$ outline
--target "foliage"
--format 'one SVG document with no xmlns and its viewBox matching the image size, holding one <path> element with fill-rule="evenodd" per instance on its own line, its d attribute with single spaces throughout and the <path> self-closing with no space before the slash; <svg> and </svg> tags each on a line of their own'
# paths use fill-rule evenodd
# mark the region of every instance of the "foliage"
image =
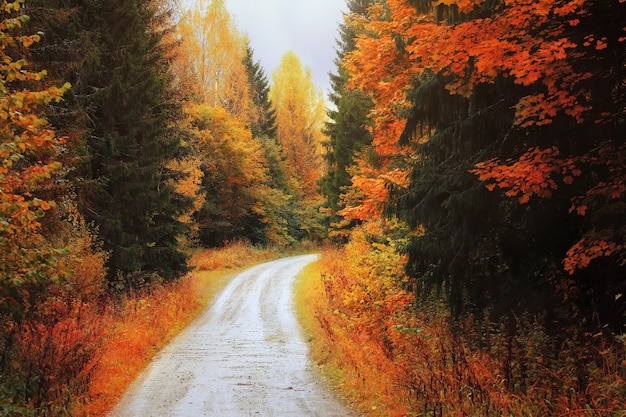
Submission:
<svg viewBox="0 0 626 417">
<path fill-rule="evenodd" d="M 22 415 L 66 415 L 76 402 L 84 398 L 94 370 L 93 364 L 99 359 L 102 342 L 111 324 L 110 320 L 101 314 L 101 302 L 105 292 L 105 253 L 95 249 L 93 233 L 83 223 L 67 224 L 63 241 L 67 242 L 68 252 L 59 256 L 59 260 L 71 274 L 62 282 L 39 287 L 37 293 L 30 295 L 34 301 L 29 314 L 22 318 L 2 316 L 0 338 L 0 349 L 2 356 L 0 363 L 0 385 L 11 386 L 11 397 L 0 406 L 3 413 L 10 413 L 10 409 L 23 407 Z"/>
<path fill-rule="evenodd" d="M 247 70 L 244 64 L 246 57 L 246 44 L 233 19 L 226 8 L 223 0 L 202 0 L 197 2 L 194 8 L 185 13 L 177 28 L 181 41 L 177 54 L 178 63 L 175 67 L 176 80 L 179 86 L 193 102 L 206 104 L 213 107 L 222 107 L 232 116 L 246 122 L 254 120 L 256 111 L 251 96 Z"/>
<path fill-rule="evenodd" d="M 624 412 L 624 246 L 623 162 L 624 144 L 624 52 L 623 1 L 419 1 L 389 0 L 373 4 L 366 14 L 351 14 L 346 22 L 357 34 L 355 48 L 341 60 L 352 88 L 371 97 L 374 107 L 370 114 L 372 147 L 363 151 L 348 170 L 352 185 L 342 193 L 344 222 L 380 218 L 383 214 L 406 221 L 412 232 L 401 232 L 408 276 L 397 279 L 390 293 L 376 292 L 377 282 L 386 283 L 386 271 L 375 271 L 375 261 L 365 271 L 350 261 L 378 256 L 376 232 L 369 236 L 360 256 L 352 252 L 363 238 L 361 228 L 354 229 L 345 254 L 335 254 L 322 262 L 325 296 L 319 301 L 318 317 L 326 342 L 337 345 L 330 357 L 344 368 L 346 385 L 362 380 L 356 391 L 372 389 L 366 409 L 374 415 L 619 415 Z M 410 303 L 379 316 L 375 311 L 400 290 L 408 291 Z M 352 300 L 370 292 L 378 296 L 359 305 Z"/>
<path fill-rule="evenodd" d="M 198 105 L 187 108 L 189 129 L 194 137 L 194 148 L 197 149 L 202 175 L 200 184 L 204 197 L 204 202 L 196 217 L 199 227 L 199 239 L 206 246 L 218 246 L 237 237 L 245 237 L 256 243 L 263 238 L 264 225 L 269 222 L 264 205 L 270 195 L 270 190 L 267 186 L 267 165 L 259 142 L 253 139 L 251 133 L 240 120 L 234 118 L 221 108 L 212 108 L 206 105 Z"/>
<path fill-rule="evenodd" d="M 103 292 L 104 254 L 93 249 L 93 238 L 76 215 L 74 223 L 59 220 L 59 212 L 77 212 L 71 202 L 55 191 L 66 169 L 60 162 L 65 141 L 58 137 L 41 115 L 54 103 L 58 103 L 69 88 L 69 82 L 60 88 L 34 89 L 42 84 L 46 71 L 31 72 L 25 59 L 14 60 L 11 55 L 23 52 L 40 39 L 39 35 L 10 35 L 28 20 L 27 16 L 10 17 L 11 12 L 20 10 L 20 2 L 4 3 L 1 27 L 0 114 L 3 119 L 1 137 L 2 167 L 0 171 L 0 266 L 1 287 L 0 344 L 0 412 L 4 415 L 63 415 L 76 397 L 83 393 L 91 374 L 90 361 L 94 359 L 107 322 L 100 320 L 95 302 Z M 56 221 L 64 229 L 54 237 L 49 226 Z M 60 198 L 55 201 L 49 199 L 50 194 Z"/>
<path fill-rule="evenodd" d="M 297 180 L 302 188 L 302 192 L 305 197 L 313 200 L 316 196 L 316 183 L 321 174 L 320 165 L 321 144 L 323 140 L 322 127 L 324 120 L 324 102 L 321 91 L 317 90 L 311 79 L 311 69 L 303 67 L 300 60 L 294 52 L 290 51 L 284 55 L 279 66 L 272 74 L 273 83 L 270 90 L 270 98 L 275 107 L 277 128 L 277 139 L 282 145 L 287 161 L 288 174 Z"/>
<path fill-rule="evenodd" d="M 464 315 L 457 319 L 452 316 L 442 297 L 434 296 L 416 298 L 402 289 L 406 279 L 402 270 L 404 259 L 398 252 L 406 242 L 406 232 L 401 226 L 367 223 L 355 230 L 345 249 L 325 251 L 320 262 L 321 280 L 315 294 L 308 294 L 309 313 L 317 318 L 313 336 L 315 358 L 324 368 L 337 367 L 340 371 L 337 383 L 346 396 L 367 416 L 436 416 L 489 415 L 527 416 L 544 415 L 603 416 L 621 415 L 626 408 L 625 348 L 622 343 L 614 344 L 601 333 L 584 335 L 577 326 L 560 335 L 550 335 L 545 316 L 524 315 L 492 321 L 487 310 L 483 316 Z"/>
<path fill-rule="evenodd" d="M 325 153 L 324 158 L 327 169 L 319 182 L 321 192 L 326 198 L 325 206 L 329 211 L 329 226 L 336 228 L 341 227 L 338 211 L 344 208 L 341 195 L 352 183 L 348 168 L 354 163 L 354 159 L 363 148 L 371 144 L 372 137 L 368 129 L 368 121 L 367 117 L 373 106 L 371 98 L 366 94 L 355 89 L 347 88 L 350 77 L 349 73 L 342 65 L 342 60 L 346 55 L 354 50 L 357 34 L 352 26 L 344 24 L 339 27 L 340 37 L 337 43 L 339 48 L 335 62 L 337 66 L 337 74 L 330 74 L 333 91 L 330 95 L 330 100 L 334 108 L 328 110 L 328 116 L 330 120 L 326 123 L 324 132 L 328 139 L 323 144 Z M 363 1 L 352 1 L 348 2 L 349 13 L 359 15 L 365 15 L 368 6 L 374 2 L 369 0 Z M 335 237 L 341 232 L 334 232 Z"/>
<path fill-rule="evenodd" d="M 360 33 L 356 49 L 345 58 L 345 65 L 352 76 L 351 83 L 374 97 L 374 149 L 380 158 L 399 153 L 410 168 L 407 184 L 390 185 L 395 190 L 386 197 L 376 179 L 382 175 L 373 169 L 367 180 L 357 183 L 365 169 L 353 177 L 354 195 L 381 195 L 390 213 L 404 218 L 415 231 L 426 230 L 411 240 L 407 268 L 417 289 L 425 283 L 446 291 L 455 313 L 469 309 L 479 314 L 484 307 L 495 307 L 495 315 L 526 311 L 545 311 L 558 317 L 563 325 L 571 319 L 562 309 L 562 299 L 556 284 L 564 271 L 573 276 L 575 284 L 585 295 L 575 299 L 589 324 L 596 311 L 590 305 L 601 305 L 601 323 L 609 323 L 618 334 L 623 328 L 623 207 L 621 187 L 624 172 L 618 167 L 623 151 L 624 123 L 614 110 L 623 107 L 623 29 L 616 17 L 624 12 L 621 2 L 580 1 L 512 2 L 414 2 L 391 0 L 371 7 L 367 17 L 352 16 L 351 23 Z M 356 209 L 350 207 L 343 212 L 350 217 Z M 520 205 L 506 197 L 518 197 Z"/>
<path fill-rule="evenodd" d="M 187 103 L 187 113 L 204 108 L 215 114 L 202 122 L 193 114 L 183 125 L 187 129 L 186 154 L 171 164 L 172 168 L 187 174 L 187 178 L 175 179 L 176 188 L 193 201 L 193 208 L 181 218 L 191 227 L 191 237 L 203 245 L 213 247 L 235 239 L 246 239 L 256 244 L 290 245 L 307 234 L 306 225 L 309 221 L 297 212 L 305 207 L 294 195 L 300 195 L 302 185 L 298 179 L 287 175 L 288 166 L 283 145 L 277 140 L 276 112 L 270 97 L 269 83 L 260 65 L 254 61 L 253 52 L 240 33 L 222 1 L 198 2 L 195 9 L 184 16 L 178 26 L 177 33 L 181 41 L 173 60 L 174 81 Z"/>
<path fill-rule="evenodd" d="M 43 107 L 59 100 L 70 85 L 39 90 L 34 90 L 24 87 L 30 83 L 36 87 L 46 73 L 28 71 L 26 60 L 12 58 L 16 54 L 39 40 L 39 35 L 13 35 L 28 19 L 26 15 L 11 16 L 20 9 L 21 1 L 3 2 L 2 20 L 0 27 L 0 116 L 2 120 L 0 127 L 0 272 L 0 308 L 3 314 L 20 316 L 32 308 L 32 298 L 38 286 L 61 280 L 67 276 L 67 270 L 58 259 L 61 252 L 53 247 L 42 235 L 40 221 L 57 203 L 41 197 L 41 191 L 51 186 L 61 165 L 57 159 L 63 145 L 63 139 L 56 136 L 41 115 Z"/>
</svg>

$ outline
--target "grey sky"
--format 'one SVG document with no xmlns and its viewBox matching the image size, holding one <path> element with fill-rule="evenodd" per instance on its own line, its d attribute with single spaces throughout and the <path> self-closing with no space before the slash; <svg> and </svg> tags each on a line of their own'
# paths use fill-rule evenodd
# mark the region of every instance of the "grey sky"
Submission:
<svg viewBox="0 0 626 417">
<path fill-rule="evenodd" d="M 325 91 L 325 97 L 330 90 L 329 72 L 335 73 L 336 41 L 338 37 L 338 26 L 342 19 L 342 13 L 347 8 L 344 0 L 225 0 L 226 7 L 236 20 L 241 32 L 248 35 L 256 60 L 260 62 L 269 78 L 280 63 L 282 56 L 289 50 L 293 50 L 300 58 L 303 64 L 311 68 L 314 84 Z"/>
</svg>

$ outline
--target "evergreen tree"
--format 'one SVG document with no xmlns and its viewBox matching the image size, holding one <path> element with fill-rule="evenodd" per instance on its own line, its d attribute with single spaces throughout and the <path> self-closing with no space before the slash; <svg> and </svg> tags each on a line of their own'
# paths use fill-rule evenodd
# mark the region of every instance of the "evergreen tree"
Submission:
<svg viewBox="0 0 626 417">
<path fill-rule="evenodd" d="M 582 247 L 580 236 L 591 236 L 601 243 L 623 242 L 623 194 L 604 185 L 623 183 L 623 170 L 614 162 L 623 160 L 624 123 L 622 119 L 611 119 L 611 108 L 623 108 L 623 49 L 615 43 L 586 49 L 584 37 L 602 27 L 607 39 L 617 39 L 616 3 L 591 1 L 585 5 L 588 10 L 572 30 L 567 18 L 551 17 L 541 25 L 529 24 L 517 41 L 521 43 L 530 38 L 542 43 L 563 29 L 581 44 L 574 53 L 568 54 L 558 82 L 565 85 L 574 78 L 575 71 L 601 75 L 587 82 L 582 78 L 591 116 L 576 119 L 573 112 L 555 110 L 547 122 L 539 117 L 527 124 L 519 122 L 520 102 L 532 95 L 544 96 L 544 84 L 501 76 L 473 84 L 471 94 L 455 93 L 454 75 L 442 71 L 436 74 L 426 71 L 413 78 L 413 87 L 407 97 L 412 106 L 406 111 L 406 128 L 400 139 L 401 144 L 413 144 L 414 156 L 409 188 L 395 191 L 390 211 L 425 233 L 412 237 L 409 246 L 407 268 L 416 291 L 433 287 L 447 292 L 452 309 L 458 313 L 469 310 L 481 314 L 487 307 L 497 316 L 530 311 L 546 315 L 551 323 L 568 323 L 575 308 L 578 324 L 583 314 L 589 327 L 596 319 L 619 330 L 623 325 L 623 262 L 601 257 L 580 272 L 570 265 L 570 278 L 565 277 L 569 262 L 574 263 L 588 255 Z M 506 10 L 498 3 L 487 2 L 470 13 L 460 14 L 453 8 L 439 7 L 434 11 L 429 4 L 418 4 L 423 13 L 436 13 L 439 24 L 452 25 L 461 22 L 484 22 L 489 16 L 502 18 Z M 482 161 L 500 162 L 489 178 L 503 181 L 488 188 L 471 172 Z M 543 172 L 552 173 L 528 195 L 511 199 Z M 533 163 L 527 159 L 532 152 L 559 152 L 559 156 Z M 581 194 L 585 195 L 583 211 L 595 206 L 593 215 L 572 215 Z M 567 163 L 578 164 L 580 171 L 568 178 Z M 466 81 L 474 76 L 471 61 L 469 67 L 459 78 Z M 397 40 L 398 56 L 405 56 L 403 40 Z M 499 174 L 511 166 L 519 169 L 508 177 Z M 503 182 L 512 178 L 522 185 L 508 186 Z M 572 260 L 571 247 L 582 251 Z M 602 245 L 595 249 L 602 256 Z M 515 20 L 520 13 L 510 13 Z M 555 183 L 561 175 L 563 184 Z M 550 107 L 547 99 L 542 107 Z M 610 149 L 611 156 L 602 153 Z M 552 77 L 545 84 L 552 85 Z"/>
<path fill-rule="evenodd" d="M 55 77 L 63 77 L 72 83 L 73 89 L 67 101 L 68 107 L 64 114 L 85 115 L 77 120 L 84 126 L 76 131 L 81 137 L 76 143 L 76 151 L 84 161 L 84 168 L 78 171 L 76 183 L 87 184 L 76 189 L 81 210 L 85 217 L 97 225 L 105 248 L 109 253 L 109 278 L 112 283 L 123 277 L 131 280 L 121 286 L 138 285 L 154 273 L 166 279 L 174 278 L 186 269 L 186 257 L 178 248 L 177 238 L 184 230 L 177 218 L 184 208 L 184 202 L 175 195 L 169 180 L 174 173 L 165 168 L 167 162 L 175 158 L 180 150 L 179 140 L 169 125 L 170 118 L 177 113 L 177 106 L 167 99 L 169 68 L 161 45 L 166 17 L 160 0 L 48 2 L 32 1 L 34 13 L 47 13 L 52 17 L 45 21 L 49 42 L 45 38 L 36 60 L 44 66 L 55 59 L 54 51 L 73 44 L 78 52 L 61 54 L 61 63 L 57 62 Z M 59 117 L 57 123 L 67 122 L 68 117 Z"/>
<path fill-rule="evenodd" d="M 483 88 L 481 93 L 468 98 L 448 94 L 442 77 L 433 75 L 417 81 L 409 96 L 413 105 L 401 142 L 405 144 L 420 131 L 432 131 L 427 140 L 414 144 L 414 151 L 417 156 L 411 170 L 409 188 L 397 190 L 393 195 L 390 212 L 404 220 L 415 230 L 424 227 L 426 235 L 412 237 L 408 249 L 407 273 L 415 279 L 413 288 L 418 292 L 434 288 L 446 290 L 452 310 L 459 313 L 470 304 L 479 311 L 500 296 L 500 289 L 512 285 L 515 277 L 503 258 L 503 238 L 511 239 L 507 247 L 525 246 L 519 225 L 497 196 L 487 190 L 470 171 L 476 163 L 491 155 L 488 150 L 507 132 L 513 117 L 511 96 L 507 98 L 508 83 Z"/>
<path fill-rule="evenodd" d="M 371 143 L 372 139 L 367 127 L 368 123 L 367 116 L 373 106 L 371 99 L 368 95 L 356 89 L 349 88 L 348 84 L 350 76 L 348 72 L 342 65 L 343 58 L 349 53 L 355 49 L 355 39 L 357 35 L 353 27 L 343 24 L 339 26 L 340 38 L 337 42 L 339 48 L 335 62 L 337 69 L 337 74 L 330 74 L 333 93 L 328 97 L 335 108 L 328 111 L 330 121 L 326 123 L 325 132 L 329 140 L 324 144 L 325 152 L 324 156 L 327 167 L 325 175 L 320 179 L 319 184 L 321 192 L 326 199 L 325 205 L 331 210 L 331 222 L 338 220 L 335 213 L 341 209 L 340 197 L 344 188 L 351 186 L 351 180 L 347 168 L 352 165 L 355 154 Z M 373 4 L 375 0 L 348 0 L 347 5 L 350 13 L 360 15 L 366 15 L 367 6 Z"/>
<path fill-rule="evenodd" d="M 92 11 L 93 26 L 99 28 L 102 41 L 101 60 L 91 87 L 99 90 L 94 99 L 96 124 L 93 131 L 91 168 L 93 177 L 100 179 L 103 188 L 94 200 L 94 219 L 99 224 L 102 237 L 111 253 L 109 262 L 110 274 L 144 272 L 155 272 L 165 278 L 171 278 L 185 270 L 185 257 L 177 248 L 176 238 L 182 232 L 180 223 L 176 219 L 181 210 L 174 204 L 172 187 L 166 184 L 168 174 L 163 171 L 165 163 L 176 156 L 180 142 L 168 129 L 168 111 L 164 98 L 168 73 L 166 63 L 159 52 L 160 34 L 152 31 L 151 23 L 155 17 L 151 2 L 147 0 L 106 1 L 96 5 L 97 11 Z"/>
<path fill-rule="evenodd" d="M 255 137 L 261 137 L 276 138 L 276 113 L 269 96 L 270 88 L 269 80 L 259 62 L 254 62 L 254 52 L 249 43 L 246 47 L 246 56 L 244 62 L 246 68 L 251 89 L 252 100 L 258 112 L 256 120 L 251 126 L 252 132 Z"/>
<path fill-rule="evenodd" d="M 270 97 L 270 83 L 260 63 L 254 61 L 254 50 L 248 45 L 246 51 L 246 58 L 244 62 L 247 69 L 253 102 L 257 110 L 257 116 L 251 127 L 254 138 L 261 143 L 267 164 L 268 172 L 266 185 L 270 188 L 267 197 L 263 202 L 265 212 L 272 221 L 265 224 L 265 232 L 266 240 L 282 244 L 291 243 L 295 240 L 304 237 L 301 227 L 303 223 L 297 214 L 300 210 L 299 201 L 294 196 L 293 182 L 288 177 L 285 165 L 286 161 L 283 146 L 277 139 L 276 112 Z"/>
<path fill-rule="evenodd" d="M 253 122 L 250 127 L 254 137 L 261 142 L 268 163 L 270 186 L 288 193 L 289 191 L 287 176 L 284 165 L 285 158 L 281 144 L 276 139 L 277 130 L 276 121 L 276 112 L 270 97 L 270 86 L 268 78 L 259 62 L 254 62 L 254 50 L 247 44 L 246 51 L 246 57 L 244 61 L 248 75 L 252 98 L 257 114 Z"/>
</svg>

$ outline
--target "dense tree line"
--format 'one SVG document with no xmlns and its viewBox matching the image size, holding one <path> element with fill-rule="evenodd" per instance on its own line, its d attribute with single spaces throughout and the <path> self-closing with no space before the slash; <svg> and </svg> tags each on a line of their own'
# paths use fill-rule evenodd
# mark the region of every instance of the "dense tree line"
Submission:
<svg viewBox="0 0 626 417">
<path fill-rule="evenodd" d="M 71 222 L 80 222 L 93 230 L 107 255 L 107 280 L 112 287 L 131 288 L 156 278 L 170 280 L 186 272 L 185 246 L 195 242 L 215 247 L 235 239 L 246 239 L 256 243 L 290 244 L 320 230 L 308 218 L 308 205 L 315 199 L 314 185 L 317 178 L 322 102 L 310 79 L 310 74 L 293 54 L 289 56 L 294 65 L 281 68 L 280 75 L 303 85 L 304 95 L 292 97 L 279 86 L 273 87 L 273 96 L 280 96 L 288 104 L 275 106 L 271 99 L 270 83 L 244 37 L 239 32 L 222 1 L 199 2 L 194 9 L 183 13 L 165 0 L 141 0 L 129 2 L 38 1 L 7 2 L 3 14 L 12 23 L 11 13 L 18 15 L 20 24 L 6 26 L 20 36 L 34 34 L 27 43 L 5 44 L 7 52 L 25 56 L 35 75 L 21 82 L 18 89 L 65 85 L 63 98 L 44 108 L 44 116 L 64 142 L 55 158 L 62 167 L 46 187 L 37 188 L 38 198 L 47 198 L 57 203 L 39 223 L 45 238 L 61 248 L 68 242 L 63 237 Z M 297 152 L 308 155 L 312 166 L 294 176 L 293 163 L 285 149 L 287 141 L 302 140 Z M 292 116 L 284 106 L 300 106 L 300 113 Z M 287 125 L 300 130 L 281 136 Z M 304 191 L 310 200 L 300 198 Z"/>
<path fill-rule="evenodd" d="M 45 85 L 57 85 L 67 82 L 72 86 L 60 103 L 47 109 L 47 118 L 58 133 L 68 138 L 63 156 L 66 171 L 56 197 L 75 202 L 75 207 L 86 222 L 96 228 L 108 257 L 108 280 L 114 285 L 139 285 L 152 276 L 167 279 L 176 278 L 186 271 L 185 250 L 180 246 L 182 237 L 199 238 L 202 244 L 214 246 L 235 239 L 248 239 L 256 243 L 287 243 L 308 235 L 302 228 L 305 221 L 295 212 L 304 208 L 287 203 L 299 185 L 287 182 L 284 149 L 277 137 L 276 111 L 269 97 L 269 82 L 221 1 L 201 2 L 186 14 L 175 10 L 170 2 L 157 0 L 128 2 L 32 1 L 23 3 L 19 13 L 30 16 L 31 22 L 25 30 L 44 34 L 28 53 L 32 67 L 48 70 Z M 208 143 L 214 148 L 198 149 L 202 144 L 192 133 L 198 128 L 192 106 L 211 106 L 215 115 L 224 109 L 226 116 L 224 129 L 238 129 L 231 140 L 224 139 L 221 152 L 217 143 Z M 52 235 L 72 213 L 58 209 L 56 227 L 51 215 L 45 222 Z M 253 153 L 262 171 L 261 175 L 239 157 L 240 151 Z M 231 186 L 246 177 L 258 179 L 244 189 Z M 217 130 L 210 125 L 203 127 L 213 139 Z M 196 180 L 201 187 L 193 192 L 187 187 Z M 249 134 L 251 142 L 236 144 Z"/>
<path fill-rule="evenodd" d="M 334 85 L 337 111 L 331 113 L 329 153 L 333 177 L 344 177 L 332 187 L 331 175 L 324 180 L 327 204 L 346 219 L 362 220 L 384 214 L 406 221 L 413 231 L 406 249 L 410 286 L 417 294 L 428 294 L 432 288 L 444 292 L 453 312 L 481 314 L 487 308 L 496 317 L 527 312 L 546 314 L 556 331 L 569 324 L 584 322 L 591 329 L 599 323 L 619 335 L 623 330 L 626 311 L 624 300 L 624 181 L 622 165 L 624 148 L 624 34 L 619 22 L 624 18 L 624 4 L 618 1 L 548 2 L 455 1 L 445 2 L 391 0 L 372 3 L 366 14 L 350 1 L 352 15 L 348 20 L 350 41 L 344 40 L 345 56 L 340 59 L 339 72 L 347 80 Z M 353 160 L 349 189 L 341 158 L 353 159 L 354 152 L 336 131 L 354 112 L 342 104 L 345 83 L 351 86 L 350 94 L 367 93 L 375 105 L 367 118 L 362 111 L 353 126 L 370 126 L 375 158 Z M 338 193 L 342 193 L 347 207 L 337 207 Z M 364 136 L 352 133 L 351 141 Z"/>
<path fill-rule="evenodd" d="M 384 0 L 367 2 L 351 1 L 342 31 L 337 74 L 334 79 L 327 148 L 328 174 L 321 183 L 331 221 L 331 234 L 347 240 L 345 247 L 322 258 L 324 290 L 316 313 L 326 342 L 335 346 L 324 358 L 349 374 L 342 382 L 368 411 L 374 403 L 390 415 L 616 415 L 624 412 L 624 327 L 626 323 L 624 241 L 625 232 L 624 117 L 625 3 L 617 1 Z"/>
</svg>

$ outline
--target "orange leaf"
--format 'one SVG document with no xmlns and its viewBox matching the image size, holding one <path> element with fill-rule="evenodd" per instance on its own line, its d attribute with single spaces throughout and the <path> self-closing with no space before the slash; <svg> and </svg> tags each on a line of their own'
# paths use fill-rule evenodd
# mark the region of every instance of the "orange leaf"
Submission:
<svg viewBox="0 0 626 417">
<path fill-rule="evenodd" d="M 603 40 L 598 40 L 596 44 L 595 50 L 602 50 L 607 48 L 608 47 L 607 43 L 602 41 Z"/>
</svg>

